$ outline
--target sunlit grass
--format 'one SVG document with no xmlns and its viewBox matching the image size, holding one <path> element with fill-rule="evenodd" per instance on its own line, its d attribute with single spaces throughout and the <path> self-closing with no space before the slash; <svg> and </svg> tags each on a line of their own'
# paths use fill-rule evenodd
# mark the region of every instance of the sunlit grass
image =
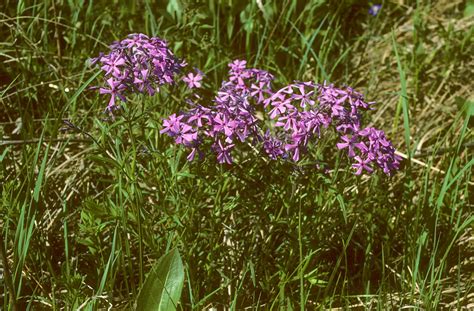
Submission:
<svg viewBox="0 0 474 311">
<path fill-rule="evenodd" d="M 178 247 L 185 269 L 185 283 L 179 308 L 184 310 L 233 309 L 289 309 L 368 308 L 384 310 L 413 307 L 427 310 L 472 308 L 473 292 L 472 266 L 473 246 L 473 134 L 472 130 L 474 19 L 465 13 L 466 2 L 428 1 L 411 5 L 385 1 L 378 16 L 368 15 L 369 3 L 364 1 L 222 1 L 149 1 L 139 5 L 134 2 L 113 4 L 51 1 L 8 1 L 0 6 L 0 61 L 0 183 L 2 198 L 0 223 L 4 260 L 0 260 L 0 292 L 5 310 L 42 309 L 131 309 L 153 263 L 169 250 Z M 306 165 L 298 169 L 287 163 L 271 164 L 243 154 L 234 166 L 217 165 L 212 158 L 188 164 L 185 152 L 160 133 L 162 118 L 178 110 L 184 97 L 172 87 L 151 98 L 133 97 L 114 121 L 104 119 L 107 100 L 88 88 L 97 84 L 96 73 L 87 60 L 133 31 L 166 38 L 175 53 L 204 72 L 210 89 L 218 89 L 231 59 L 246 59 L 251 65 L 274 72 L 281 84 L 297 80 L 327 81 L 356 88 L 378 103 L 372 116 L 365 121 L 385 130 L 405 159 L 401 171 L 391 178 L 381 175 L 356 177 L 347 169 L 345 157 L 322 148 L 316 156 L 329 162 L 330 174 L 323 174 Z M 69 120 L 77 127 L 65 129 L 64 120 Z"/>
</svg>

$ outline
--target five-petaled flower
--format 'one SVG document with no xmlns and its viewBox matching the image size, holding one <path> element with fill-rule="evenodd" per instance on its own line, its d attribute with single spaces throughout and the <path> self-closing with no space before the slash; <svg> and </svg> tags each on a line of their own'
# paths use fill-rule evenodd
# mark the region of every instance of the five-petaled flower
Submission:
<svg viewBox="0 0 474 311">
<path fill-rule="evenodd" d="M 230 154 L 230 150 L 234 147 L 234 144 L 223 145 L 221 141 L 219 140 L 218 142 L 213 145 L 216 151 L 217 155 L 217 160 L 219 163 L 223 163 L 232 164 L 232 158 Z"/>
<path fill-rule="evenodd" d="M 171 136 L 174 136 L 179 133 L 181 124 L 180 120 L 183 119 L 184 116 L 181 115 L 177 117 L 176 114 L 173 114 L 163 121 L 163 128 L 160 132 L 161 134 L 166 133 Z"/>
<path fill-rule="evenodd" d="M 116 98 L 118 97 L 123 100 L 125 99 L 121 93 L 123 91 L 124 87 L 120 82 L 111 77 L 111 78 L 107 79 L 107 84 L 108 84 L 110 88 L 109 89 L 105 88 L 100 88 L 99 91 L 100 94 L 110 94 L 111 96 L 107 109 L 111 111 L 112 110 L 116 108 Z"/>
<path fill-rule="evenodd" d="M 370 165 L 371 161 L 372 162 L 370 158 L 363 159 L 359 156 L 356 156 L 354 159 L 358 162 L 353 164 L 352 163 L 352 167 L 356 169 L 355 175 L 361 175 L 363 171 L 364 170 L 365 170 L 370 173 L 374 171 L 373 170 Z"/>
<path fill-rule="evenodd" d="M 199 88 L 202 86 L 200 81 L 202 80 L 202 76 L 198 73 L 196 75 L 191 72 L 187 76 L 183 78 L 183 81 L 187 83 L 187 84 L 190 89 L 195 88 Z"/>
</svg>

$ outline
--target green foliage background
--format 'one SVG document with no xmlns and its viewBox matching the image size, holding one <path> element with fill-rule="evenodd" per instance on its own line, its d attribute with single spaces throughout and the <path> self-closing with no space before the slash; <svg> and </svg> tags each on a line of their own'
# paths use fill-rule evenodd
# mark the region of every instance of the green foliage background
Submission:
<svg viewBox="0 0 474 311">
<path fill-rule="evenodd" d="M 0 285 L 3 309 L 46 309 L 131 309 L 153 263 L 172 248 L 178 247 L 185 269 L 185 283 L 179 307 L 184 310 L 225 309 L 326 309 L 331 307 L 393 309 L 410 306 L 427 309 L 472 307 L 473 295 L 473 181 L 473 133 L 472 129 L 474 24 L 471 5 L 465 1 L 384 1 L 381 12 L 375 18 L 367 13 L 371 2 L 315 0 L 251 1 L 154 1 L 8 0 L 0 3 L 0 184 L 2 195 L 0 224 L 4 257 Z M 211 156 L 202 162 L 187 163 L 185 153 L 160 133 L 162 118 L 184 106 L 181 90 L 173 86 L 152 98 L 136 97 L 126 104 L 123 114 L 112 121 L 103 119 L 106 99 L 88 88 L 97 84 L 96 69 L 88 66 L 88 59 L 134 31 L 166 38 L 175 54 L 205 72 L 207 86 L 215 90 L 226 76 L 228 61 L 239 58 L 275 74 L 279 85 L 296 80 L 329 81 L 338 85 L 350 85 L 378 103 L 377 110 L 364 121 L 385 130 L 406 159 L 400 172 L 391 178 L 381 175 L 356 177 L 348 170 L 344 157 L 336 152 L 330 137 L 311 153 L 331 168 L 330 174 L 321 174 L 307 158 L 298 167 L 287 163 L 268 163 L 250 150 L 243 152 L 232 167 L 217 165 Z M 63 131 L 65 118 L 79 127 L 76 131 Z M 11 272 L 11 290 L 5 271 Z"/>
</svg>

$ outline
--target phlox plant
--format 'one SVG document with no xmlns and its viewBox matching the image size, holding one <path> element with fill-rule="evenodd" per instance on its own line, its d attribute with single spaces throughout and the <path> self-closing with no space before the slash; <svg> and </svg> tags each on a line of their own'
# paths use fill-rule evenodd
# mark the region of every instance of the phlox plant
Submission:
<svg viewBox="0 0 474 311">
<path fill-rule="evenodd" d="M 145 93 L 151 96 L 160 91 L 160 86 L 172 83 L 174 80 L 174 75 L 180 72 L 187 64 L 178 60 L 167 46 L 167 42 L 159 38 L 155 37 L 150 38 L 143 34 L 131 34 L 125 39 L 119 42 L 114 42 L 110 47 L 110 52 L 107 54 L 101 53 L 98 57 L 91 59 L 92 65 L 99 63 L 101 64 L 101 70 L 105 72 L 104 76 L 107 86 L 99 88 L 100 94 L 110 94 L 110 98 L 107 109 L 110 112 L 119 107 L 116 100 L 126 101 L 129 94 L 136 93 Z"/>
<path fill-rule="evenodd" d="M 100 62 L 107 88 L 99 88 L 100 94 L 109 94 L 110 100 L 106 110 L 111 113 L 120 106 L 120 101 L 126 101 L 129 94 L 142 93 L 151 96 L 160 91 L 160 87 L 167 84 L 184 83 L 189 90 L 185 106 L 163 120 L 163 127 L 160 132 L 173 138 L 175 143 L 189 150 L 188 161 L 204 157 L 209 149 L 216 157 L 218 163 L 233 164 L 233 153 L 241 147 L 249 145 L 271 161 L 277 160 L 299 162 L 302 154 L 308 151 L 310 141 L 314 146 L 330 131 L 334 132 L 337 138 L 336 148 L 346 152 L 355 174 L 372 173 L 378 168 L 389 176 L 399 168 L 401 158 L 395 154 L 395 149 L 382 130 L 372 127 L 362 127 L 362 114 L 373 109 L 374 103 L 365 101 L 364 96 L 350 87 L 338 88 L 332 84 L 296 81 L 279 89 L 273 87 L 274 76 L 263 69 L 247 68 L 246 60 L 235 60 L 229 64 L 228 80 L 224 80 L 212 99 L 202 91 L 203 74 L 197 69 L 182 76 L 180 74 L 186 63 L 176 58 L 164 40 L 155 37 L 151 38 L 143 34 L 131 34 L 125 39 L 110 46 L 111 51 L 92 60 L 93 64 Z"/>
</svg>

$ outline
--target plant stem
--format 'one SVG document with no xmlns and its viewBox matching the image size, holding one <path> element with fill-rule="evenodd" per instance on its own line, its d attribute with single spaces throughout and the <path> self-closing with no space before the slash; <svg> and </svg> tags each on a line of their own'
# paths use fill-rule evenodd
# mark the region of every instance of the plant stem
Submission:
<svg viewBox="0 0 474 311">
<path fill-rule="evenodd" d="M 0 140 L 0 146 L 13 145 L 35 144 L 40 143 L 40 139 L 26 139 L 24 140 Z M 89 142 L 92 140 L 86 139 L 80 139 L 72 138 L 74 139 L 67 138 L 63 138 L 65 139 L 43 139 L 42 141 L 45 142 L 67 142 L 76 143 L 85 142 Z"/>
</svg>

